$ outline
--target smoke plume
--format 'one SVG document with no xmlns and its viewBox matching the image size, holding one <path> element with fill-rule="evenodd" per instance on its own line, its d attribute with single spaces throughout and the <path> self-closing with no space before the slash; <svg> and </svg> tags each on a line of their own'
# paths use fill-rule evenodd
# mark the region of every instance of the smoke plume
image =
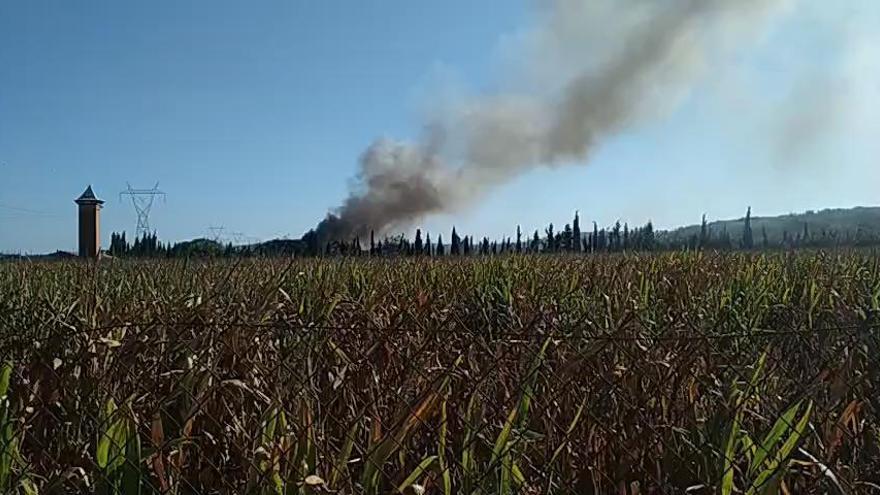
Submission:
<svg viewBox="0 0 880 495">
<path fill-rule="evenodd" d="M 754 28 L 783 10 L 788 0 L 552 0 L 538 8 L 536 26 L 519 37 L 512 77 L 495 85 L 500 89 L 450 102 L 426 120 L 421 138 L 411 143 L 378 138 L 360 157 L 359 171 L 348 199 L 317 227 L 321 239 L 350 239 L 407 227 L 426 215 L 459 210 L 481 200 L 489 191 L 536 167 L 588 162 L 592 151 L 609 137 L 672 110 L 713 63 L 757 33 Z"/>
</svg>

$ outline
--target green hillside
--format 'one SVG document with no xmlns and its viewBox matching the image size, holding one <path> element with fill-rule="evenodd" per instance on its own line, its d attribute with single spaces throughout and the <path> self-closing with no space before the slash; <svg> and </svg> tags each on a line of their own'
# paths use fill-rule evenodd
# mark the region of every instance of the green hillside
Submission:
<svg viewBox="0 0 880 495">
<path fill-rule="evenodd" d="M 880 237 L 880 207 L 857 207 L 848 209 L 828 209 L 816 212 L 810 211 L 803 213 L 768 217 L 752 216 L 752 226 L 756 244 L 763 242 L 763 232 L 767 233 L 767 239 L 770 244 L 777 244 L 786 239 L 803 238 L 805 230 L 810 239 L 833 238 L 841 239 L 876 238 Z M 716 236 L 726 231 L 733 240 L 740 240 L 745 222 L 745 217 L 737 219 L 708 222 L 707 226 L 711 235 Z M 669 241 L 685 241 L 701 234 L 701 225 L 692 225 L 657 234 L 659 238 Z"/>
</svg>

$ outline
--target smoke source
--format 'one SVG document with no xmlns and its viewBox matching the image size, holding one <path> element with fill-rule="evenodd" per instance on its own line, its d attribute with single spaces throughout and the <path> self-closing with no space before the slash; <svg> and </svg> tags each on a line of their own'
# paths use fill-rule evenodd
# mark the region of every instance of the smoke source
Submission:
<svg viewBox="0 0 880 495">
<path fill-rule="evenodd" d="M 501 90 L 460 99 L 447 104 L 426 121 L 422 138 L 413 143 L 378 139 L 361 155 L 354 187 L 344 203 L 317 226 L 317 236 L 324 240 L 346 240 L 406 227 L 428 214 L 460 210 L 482 199 L 486 193 L 535 167 L 587 162 L 592 151 L 606 139 L 650 118 L 657 118 L 674 108 L 712 63 L 756 34 L 755 26 L 783 11 L 788 0 L 553 0 L 538 9 L 536 27 L 522 36 L 517 48 L 518 65 L 509 81 L 500 81 Z"/>
</svg>

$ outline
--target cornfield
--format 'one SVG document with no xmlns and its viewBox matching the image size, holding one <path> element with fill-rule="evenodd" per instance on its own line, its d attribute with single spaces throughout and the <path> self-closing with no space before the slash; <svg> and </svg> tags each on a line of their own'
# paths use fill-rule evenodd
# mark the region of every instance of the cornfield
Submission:
<svg viewBox="0 0 880 495">
<path fill-rule="evenodd" d="M 785 253 L 696 253 L 388 259 L 280 259 L 10 263 L 0 265 L 0 493 L 250 494 L 367 493 L 505 494 L 796 493 L 880 493 L 880 327 L 880 257 L 868 251 Z"/>
</svg>

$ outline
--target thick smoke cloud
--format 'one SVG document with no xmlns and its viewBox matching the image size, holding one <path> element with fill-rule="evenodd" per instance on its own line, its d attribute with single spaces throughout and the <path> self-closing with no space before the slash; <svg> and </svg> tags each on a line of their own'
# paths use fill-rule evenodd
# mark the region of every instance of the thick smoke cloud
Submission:
<svg viewBox="0 0 880 495">
<path fill-rule="evenodd" d="M 460 210 L 482 199 L 488 192 L 535 167 L 588 162 L 591 152 L 609 137 L 673 109 L 705 72 L 711 69 L 712 61 L 741 46 L 760 30 L 754 28 L 786 9 L 787 0 L 553 0 L 538 9 L 536 27 L 522 36 L 517 51 L 518 64 L 510 81 L 500 81 L 499 90 L 451 102 L 426 121 L 422 138 L 413 143 L 378 139 L 361 155 L 354 189 L 342 205 L 317 226 L 318 237 L 326 240 L 365 237 L 373 230 L 379 234 L 406 227 L 429 214 Z"/>
</svg>

